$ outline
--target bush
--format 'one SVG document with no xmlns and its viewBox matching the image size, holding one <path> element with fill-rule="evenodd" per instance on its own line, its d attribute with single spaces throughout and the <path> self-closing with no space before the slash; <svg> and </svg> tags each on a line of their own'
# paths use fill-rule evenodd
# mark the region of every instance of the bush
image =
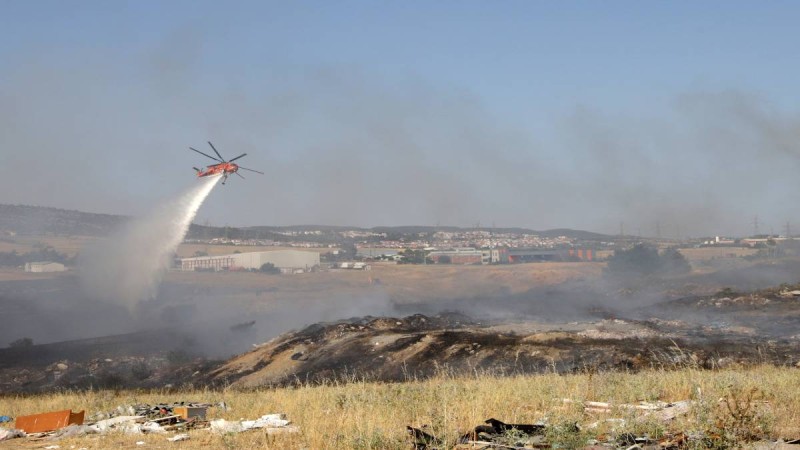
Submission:
<svg viewBox="0 0 800 450">
<path fill-rule="evenodd" d="M 21 338 L 14 341 L 9 344 L 9 348 L 22 348 L 29 347 L 33 346 L 33 341 L 32 339 L 28 337 L 23 337 L 25 338 Z"/>
<path fill-rule="evenodd" d="M 276 267 L 275 266 L 274 264 L 270 263 L 265 263 L 260 267 L 259 271 L 263 273 L 272 274 L 277 274 L 281 273 L 280 269 Z"/>
<path fill-rule="evenodd" d="M 682 254 L 675 248 L 668 249 L 659 254 L 658 249 L 651 245 L 640 243 L 627 250 L 615 250 L 614 255 L 608 258 L 608 264 L 605 272 L 610 275 L 631 276 L 642 276 L 656 274 L 678 274 L 691 272 L 691 266 Z"/>
<path fill-rule="evenodd" d="M 141 381 L 146 379 L 153 375 L 153 370 L 143 361 L 135 363 L 131 366 L 131 374 L 135 380 Z"/>
</svg>

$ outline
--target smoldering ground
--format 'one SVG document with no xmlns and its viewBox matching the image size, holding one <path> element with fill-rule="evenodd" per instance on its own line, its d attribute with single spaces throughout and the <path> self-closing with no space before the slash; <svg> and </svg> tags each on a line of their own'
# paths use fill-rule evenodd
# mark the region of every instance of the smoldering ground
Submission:
<svg viewBox="0 0 800 450">
<path fill-rule="evenodd" d="M 388 296 L 381 289 L 371 289 L 344 296 L 330 291 L 321 299 L 318 293 L 300 301 L 293 298 L 283 301 L 279 298 L 273 304 L 263 305 L 256 302 L 265 287 L 242 287 L 221 283 L 215 286 L 168 281 L 161 284 L 150 299 L 140 302 L 133 309 L 124 304 L 86 297 L 78 276 L 69 275 L 51 279 L 7 281 L 0 284 L 0 300 L 3 306 L 3 325 L 0 329 L 0 342 L 4 345 L 24 337 L 30 337 L 36 344 L 140 332 L 159 333 L 166 330 L 183 337 L 179 342 L 167 341 L 153 351 L 181 350 L 198 356 L 221 357 L 247 350 L 254 344 L 260 343 L 291 329 L 322 321 L 333 321 L 361 315 L 393 315 L 396 311 Z"/>
<path fill-rule="evenodd" d="M 682 320 L 700 327 L 734 321 L 715 309 L 675 308 L 671 301 L 692 296 L 692 292 L 714 293 L 724 288 L 743 292 L 797 282 L 798 261 L 785 260 L 721 270 L 708 274 L 692 274 L 680 277 L 652 278 L 625 285 L 600 277 L 585 277 L 556 284 L 533 286 L 524 292 L 508 293 L 501 282 L 494 282 L 486 294 L 456 296 L 444 289 L 434 293 L 410 288 L 394 289 L 378 284 L 370 285 L 332 278 L 327 282 L 313 281 L 315 287 L 310 289 L 308 277 L 319 277 L 324 274 L 309 274 L 301 276 L 195 273 L 177 278 L 170 277 L 158 287 L 153 296 L 132 309 L 122 304 L 87 298 L 76 275 L 67 275 L 49 279 L 6 281 L 0 284 L 3 325 L 0 329 L 0 343 L 6 344 L 23 337 L 31 337 L 36 344 L 144 331 L 158 336 L 166 329 L 172 333 L 151 351 L 181 350 L 190 354 L 223 357 L 247 350 L 284 332 L 311 324 L 371 315 L 397 317 L 420 313 L 432 315 L 447 311 L 460 312 L 482 323 L 529 321 L 556 325 L 577 321 L 594 321 L 610 318 L 648 320 L 653 317 Z M 771 319 L 759 325 L 764 335 L 780 335 L 797 328 Z M 742 324 L 749 326 L 757 322 L 754 317 L 742 317 Z"/>
</svg>

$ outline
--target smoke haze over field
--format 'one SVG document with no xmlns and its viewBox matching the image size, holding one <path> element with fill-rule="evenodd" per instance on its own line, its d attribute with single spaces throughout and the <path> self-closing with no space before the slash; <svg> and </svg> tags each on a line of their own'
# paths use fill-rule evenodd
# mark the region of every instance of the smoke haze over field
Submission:
<svg viewBox="0 0 800 450">
<path fill-rule="evenodd" d="M 800 200 L 800 182 L 794 173 L 800 152 L 800 116 L 778 88 L 797 68 L 779 66 L 768 56 L 792 40 L 768 40 L 771 52 L 763 53 L 762 31 L 750 25 L 730 29 L 718 20 L 720 31 L 732 33 L 729 45 L 695 30 L 707 18 L 701 12 L 675 25 L 686 35 L 659 26 L 663 14 L 635 10 L 637 20 L 619 22 L 602 10 L 587 24 L 594 45 L 585 50 L 580 36 L 569 37 L 550 24 L 581 20 L 557 11 L 486 12 L 464 5 L 463 25 L 436 22 L 449 11 L 428 11 L 426 18 L 356 7 L 371 19 L 343 17 L 342 25 L 291 7 L 264 7 L 269 23 L 250 22 L 248 12 L 231 8 L 216 14 L 213 27 L 204 18 L 166 10 L 166 23 L 153 23 L 151 9 L 132 7 L 133 25 L 109 10 L 76 11 L 78 25 L 61 21 L 56 3 L 46 14 L 67 37 L 45 35 L 45 21 L 20 31 L 20 42 L 3 44 L 8 51 L 0 64 L 0 144 L 3 153 L 1 201 L 140 216 L 163 190 L 171 191 L 193 177 L 191 167 L 209 163 L 186 148 L 212 140 L 226 158 L 247 152 L 242 164 L 268 173 L 234 180 L 201 211 L 200 219 L 218 225 L 281 225 L 307 223 L 360 226 L 417 224 L 522 226 L 537 229 L 568 227 L 616 234 L 622 221 L 628 234 L 654 235 L 657 223 L 665 237 L 751 233 L 756 214 L 763 232 L 781 232 L 786 221 L 800 222 L 792 206 Z M 701 55 L 695 60 L 649 49 L 648 44 L 675 52 L 689 44 Z M 353 23 L 375 23 L 360 35 L 346 34 Z M 774 34 L 792 14 L 769 16 Z M 357 44 L 374 39 L 384 56 Z M 725 67 L 741 70 L 741 78 L 722 76 Z M 17 4 L 16 20 L 34 13 Z M 616 55 L 620 47 L 637 56 Z M 402 22 L 418 25 L 403 32 Z M 543 21 L 539 28 L 525 18 Z M 737 11 L 748 16 L 765 12 Z M 480 29 L 470 33 L 473 19 Z"/>
</svg>

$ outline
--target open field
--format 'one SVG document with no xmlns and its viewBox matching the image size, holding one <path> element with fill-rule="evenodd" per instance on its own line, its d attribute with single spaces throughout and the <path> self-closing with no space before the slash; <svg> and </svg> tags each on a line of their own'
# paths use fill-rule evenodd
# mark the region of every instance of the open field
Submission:
<svg viewBox="0 0 800 450">
<path fill-rule="evenodd" d="M 390 384 L 362 382 L 355 379 L 343 384 L 248 391 L 221 390 L 136 392 L 132 391 L 94 391 L 18 397 L 0 397 L 0 412 L 13 416 L 70 408 L 91 413 L 112 410 L 121 405 L 181 401 L 226 402 L 230 410 L 209 409 L 210 418 L 240 419 L 280 412 L 300 428 L 300 433 L 268 435 L 260 431 L 215 436 L 207 430 L 190 431 L 190 441 L 167 443 L 164 435 L 129 435 L 113 434 L 64 439 L 58 442 L 61 448 L 152 448 L 387 449 L 408 449 L 410 444 L 404 427 L 428 425 L 427 432 L 445 441 L 445 449 L 453 446 L 460 435 L 491 417 L 510 423 L 531 423 L 543 421 L 549 425 L 548 439 L 564 448 L 580 448 L 590 439 L 629 433 L 657 438 L 672 433 L 691 433 L 707 437 L 707 441 L 685 448 L 727 448 L 745 440 L 800 437 L 800 390 L 797 385 L 798 369 L 766 366 L 718 371 L 697 370 L 691 367 L 674 371 L 651 370 L 635 374 L 615 372 L 568 375 L 544 375 L 499 377 L 477 374 L 471 377 L 456 378 L 443 374 L 431 380 Z M 614 404 L 692 400 L 688 413 L 668 422 L 652 418 L 637 419 L 642 413 L 613 407 L 610 412 L 585 412 L 579 401 L 600 401 Z M 41 448 L 50 443 L 17 439 L 0 443 L 0 449 L 23 448 Z M 581 430 L 569 430 L 562 425 L 577 422 Z M 740 403 L 732 411 L 729 405 L 733 398 Z M 145 446 L 137 447 L 135 441 L 145 441 Z"/>
<path fill-rule="evenodd" d="M 53 247 L 57 252 L 65 254 L 69 257 L 75 256 L 86 245 L 97 240 L 97 238 L 77 236 L 72 237 L 60 236 L 15 236 L 11 237 L 3 237 L 0 241 L 0 252 L 5 252 L 16 251 L 19 253 L 25 253 L 38 249 L 36 248 Z"/>
<path fill-rule="evenodd" d="M 282 276 L 270 276 L 258 273 L 236 272 L 203 273 L 187 272 L 169 272 L 167 281 L 192 284 L 198 286 L 236 286 L 243 289 L 258 289 L 257 294 L 263 300 L 280 297 L 284 300 L 287 296 L 304 298 L 345 294 L 361 291 L 372 294 L 379 292 L 399 300 L 415 299 L 419 300 L 470 297 L 488 294 L 525 292 L 535 286 L 559 284 L 569 280 L 581 280 L 594 278 L 601 274 L 604 263 L 535 263 L 531 264 L 481 266 L 373 264 L 370 271 L 343 270 Z"/>
<path fill-rule="evenodd" d="M 65 276 L 65 273 L 30 273 L 26 272 L 21 268 L 14 268 L 4 267 L 0 269 L 0 282 L 7 281 L 28 281 L 48 279 L 53 279 Z"/>
<path fill-rule="evenodd" d="M 729 247 L 702 247 L 700 248 L 684 248 L 680 249 L 680 253 L 684 255 L 691 263 L 720 258 L 739 258 L 752 255 L 758 252 L 758 250 L 751 248 Z"/>
</svg>

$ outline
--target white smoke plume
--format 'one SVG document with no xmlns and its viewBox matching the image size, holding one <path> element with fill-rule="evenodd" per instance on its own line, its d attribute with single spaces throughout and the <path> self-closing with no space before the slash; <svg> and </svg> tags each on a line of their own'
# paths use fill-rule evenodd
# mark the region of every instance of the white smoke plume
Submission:
<svg viewBox="0 0 800 450">
<path fill-rule="evenodd" d="M 131 310 L 141 301 L 153 298 L 177 248 L 183 240 L 198 210 L 219 180 L 219 176 L 211 176 L 200 180 L 196 185 L 173 200 L 162 203 L 147 215 L 134 220 L 113 236 L 83 253 L 80 264 L 82 281 L 87 294 L 95 298 L 113 302 L 124 306 Z"/>
</svg>

